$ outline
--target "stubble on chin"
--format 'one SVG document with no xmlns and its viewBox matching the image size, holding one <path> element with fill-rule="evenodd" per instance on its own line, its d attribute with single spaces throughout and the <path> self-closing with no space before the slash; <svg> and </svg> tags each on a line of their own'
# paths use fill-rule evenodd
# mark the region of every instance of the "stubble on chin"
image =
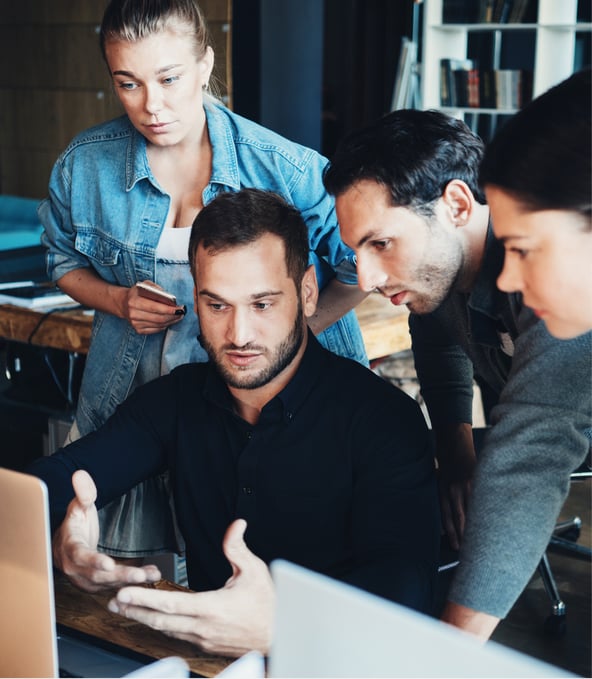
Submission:
<svg viewBox="0 0 592 679">
<path fill-rule="evenodd" d="M 210 359 L 227 385 L 237 389 L 256 389 L 266 385 L 285 369 L 293 361 L 303 342 L 306 329 L 304 318 L 300 312 L 289 335 L 271 352 L 263 346 L 243 347 L 226 346 L 217 351 L 202 333 L 200 340 Z M 241 350 L 249 349 L 258 351 L 261 358 L 265 359 L 267 364 L 256 372 L 249 366 L 228 366 L 224 361 L 225 352 L 229 350 Z"/>
</svg>

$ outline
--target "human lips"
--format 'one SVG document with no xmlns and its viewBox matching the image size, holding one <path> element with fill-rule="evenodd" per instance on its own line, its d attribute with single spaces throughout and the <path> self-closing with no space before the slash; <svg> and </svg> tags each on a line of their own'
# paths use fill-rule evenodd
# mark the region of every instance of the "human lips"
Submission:
<svg viewBox="0 0 592 679">
<path fill-rule="evenodd" d="M 170 125 L 170 123 L 166 123 L 160 122 L 159 123 L 155 123 L 149 124 L 146 126 L 154 133 L 163 133 L 167 131 Z"/>
<path fill-rule="evenodd" d="M 249 352 L 227 351 L 226 354 L 230 362 L 234 365 L 238 367 L 248 367 L 254 363 L 261 355 L 259 352 Z"/>
<path fill-rule="evenodd" d="M 392 295 L 386 295 L 389 297 L 392 304 L 397 306 L 409 303 L 408 302 L 408 290 L 404 290 Z"/>
<path fill-rule="evenodd" d="M 536 307 L 535 303 L 531 303 L 529 299 L 528 301 L 524 295 L 523 298 L 523 303 L 530 308 L 533 312 L 538 318 L 542 318 L 548 315 L 548 312 L 544 308 Z"/>
</svg>

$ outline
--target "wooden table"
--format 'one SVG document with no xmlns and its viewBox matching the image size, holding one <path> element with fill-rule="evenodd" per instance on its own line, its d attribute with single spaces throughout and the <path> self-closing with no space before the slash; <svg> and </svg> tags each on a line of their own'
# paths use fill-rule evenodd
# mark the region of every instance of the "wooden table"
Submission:
<svg viewBox="0 0 592 679">
<path fill-rule="evenodd" d="M 10 305 L 0 305 L 0 337 L 10 340 L 33 344 L 33 345 L 60 349 L 70 352 L 86 354 L 89 348 L 91 335 L 92 321 L 92 314 L 86 313 L 80 309 L 54 311 L 48 314 L 41 310 L 36 310 Z"/>
<path fill-rule="evenodd" d="M 408 311 L 406 307 L 394 306 L 388 299 L 377 293 L 370 293 L 366 299 L 356 307 L 356 311 L 369 360 L 373 361 L 410 348 L 411 342 L 408 327 Z"/>
<path fill-rule="evenodd" d="M 0 305 L 0 337 L 7 339 L 84 354 L 88 352 L 91 337 L 92 315 L 79 309 L 55 311 L 48 315 L 41 311 L 9 305 Z M 407 324 L 407 308 L 393 306 L 389 300 L 376 293 L 372 293 L 355 309 L 357 314 L 369 359 L 372 361 L 409 348 L 410 342 Z"/>
<path fill-rule="evenodd" d="M 212 677 L 219 673 L 232 662 L 232 659 L 208 654 L 200 651 L 197 647 L 187 642 L 169 637 L 158 631 L 110 612 L 107 608 L 107 603 L 114 595 L 114 590 L 97 594 L 89 594 L 76 589 L 63 574 L 56 572 L 54 577 L 55 589 L 56 618 L 59 625 L 97 638 L 102 641 L 117 645 L 155 660 L 169 656 L 180 656 L 187 662 L 192 672 L 200 676 Z M 167 590 L 185 590 L 181 586 L 165 581 L 161 581 L 152 586 Z"/>
</svg>

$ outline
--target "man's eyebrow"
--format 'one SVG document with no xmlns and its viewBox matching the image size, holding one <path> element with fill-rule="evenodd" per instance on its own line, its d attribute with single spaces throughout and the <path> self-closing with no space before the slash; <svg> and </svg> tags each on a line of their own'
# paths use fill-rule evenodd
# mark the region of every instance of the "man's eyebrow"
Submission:
<svg viewBox="0 0 592 679">
<path fill-rule="evenodd" d="M 250 295 L 250 299 L 254 301 L 265 298 L 272 297 L 277 297 L 283 295 L 283 291 L 267 290 L 268 291 L 263 291 Z M 198 295 L 201 297 L 208 297 L 215 300 L 226 303 L 226 300 L 222 297 L 214 292 L 207 290 L 209 289 L 204 289 L 199 291 Z"/>
<path fill-rule="evenodd" d="M 377 233 L 374 231 L 370 231 L 362 237 L 358 242 L 355 247 L 355 248 L 359 248 L 369 241 L 377 237 Z"/>
<path fill-rule="evenodd" d="M 283 291 L 277 290 L 267 290 L 269 291 L 264 291 L 257 293 L 255 293 L 250 296 L 252 300 L 255 300 L 263 298 L 280 296 L 284 294 Z"/>
</svg>

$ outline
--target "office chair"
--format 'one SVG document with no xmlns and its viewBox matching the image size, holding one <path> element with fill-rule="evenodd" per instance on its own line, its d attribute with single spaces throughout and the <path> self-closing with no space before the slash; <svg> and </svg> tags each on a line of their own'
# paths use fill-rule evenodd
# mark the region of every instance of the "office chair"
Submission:
<svg viewBox="0 0 592 679">
<path fill-rule="evenodd" d="M 577 544 L 582 524 L 580 517 L 575 516 L 567 520 L 557 523 L 546 552 L 556 553 L 590 562 L 592 561 L 592 550 L 587 547 Z M 551 569 L 547 553 L 545 553 L 538 566 L 538 572 L 543 582 L 545 590 L 551 601 L 551 613 L 544 623 L 544 632 L 550 636 L 559 637 L 564 636 L 566 629 L 566 607 L 559 593 L 557 585 Z M 571 475 L 572 482 L 592 477 L 592 462 L 589 455 L 587 461 Z"/>
</svg>

